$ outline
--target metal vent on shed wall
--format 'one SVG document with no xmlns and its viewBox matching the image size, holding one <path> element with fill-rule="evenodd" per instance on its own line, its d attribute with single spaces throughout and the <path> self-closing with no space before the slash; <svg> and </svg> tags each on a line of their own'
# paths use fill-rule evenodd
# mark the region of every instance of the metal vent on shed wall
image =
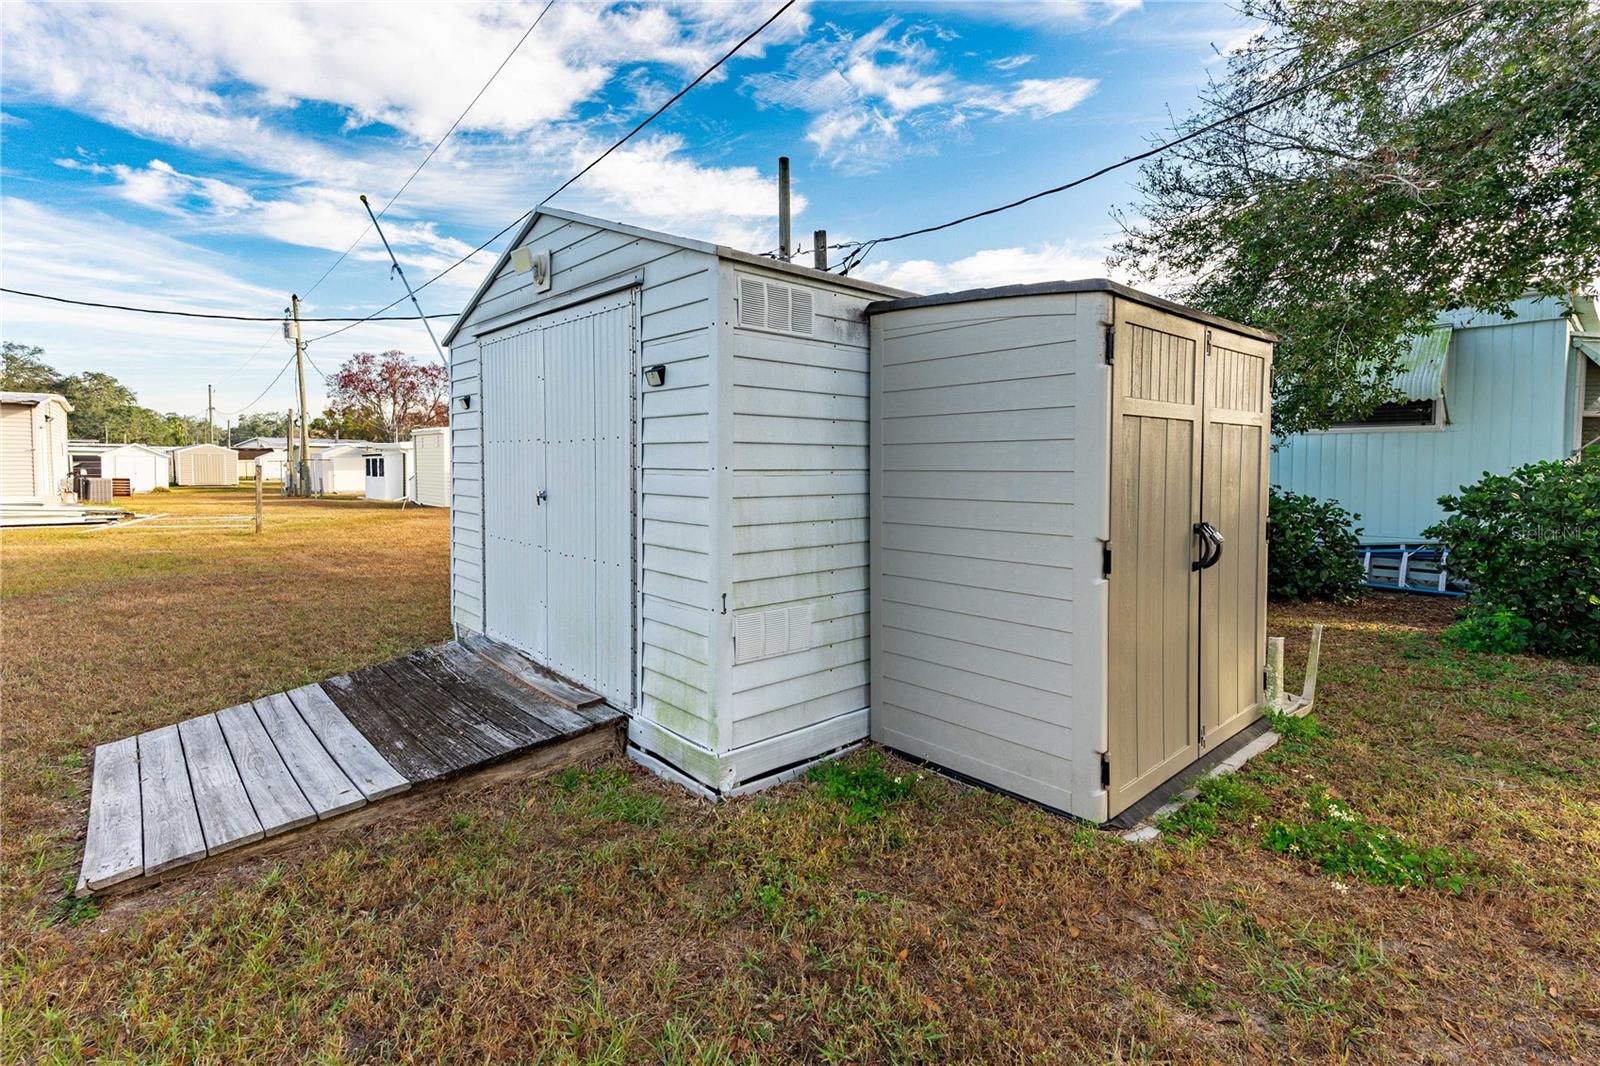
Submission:
<svg viewBox="0 0 1600 1066">
<path fill-rule="evenodd" d="M 739 325 L 743 327 L 809 335 L 813 334 L 813 319 L 814 297 L 810 290 L 742 275 L 739 279 Z"/>
</svg>

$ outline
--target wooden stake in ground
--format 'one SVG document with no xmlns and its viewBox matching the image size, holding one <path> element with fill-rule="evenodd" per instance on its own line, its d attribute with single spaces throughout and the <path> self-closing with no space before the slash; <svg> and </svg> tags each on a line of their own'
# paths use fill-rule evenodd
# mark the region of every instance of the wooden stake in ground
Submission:
<svg viewBox="0 0 1600 1066">
<path fill-rule="evenodd" d="M 255 465 L 255 532 L 259 534 L 263 528 L 263 463 L 258 456 Z"/>
</svg>

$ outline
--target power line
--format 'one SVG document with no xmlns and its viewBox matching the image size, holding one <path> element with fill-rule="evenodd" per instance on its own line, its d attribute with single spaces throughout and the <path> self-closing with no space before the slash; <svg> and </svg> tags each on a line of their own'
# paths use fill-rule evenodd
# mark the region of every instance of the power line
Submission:
<svg viewBox="0 0 1600 1066">
<path fill-rule="evenodd" d="M 380 219 L 396 201 L 449 138 L 517 53 L 554 4 L 555 0 L 548 0 L 545 6 L 472 99 L 442 136 L 433 146 L 397 191 L 376 214 Z M 308 297 L 345 260 L 372 228 L 369 222 L 353 241 L 309 288 L 303 295 Z M 315 319 L 302 319 L 302 321 L 315 321 Z"/>
<path fill-rule="evenodd" d="M 251 409 L 263 399 L 277 384 L 294 360 L 295 355 L 291 354 L 272 381 L 256 398 L 242 408 L 225 415 L 228 418 L 236 417 Z"/>
<path fill-rule="evenodd" d="M 602 161 L 651 123 L 669 108 L 718 69 L 792 7 L 796 0 L 787 0 L 783 5 L 718 59 L 652 113 L 580 170 L 565 181 L 551 193 L 471 251 L 437 274 L 418 285 L 412 292 L 420 292 L 478 254 L 534 214 L 537 210 L 586 174 Z M 400 297 L 366 318 L 308 340 L 308 344 L 334 336 L 385 313 L 404 301 L 408 297 Z"/>
<path fill-rule="evenodd" d="M 0 286 L 0 291 L 15 295 L 78 306 L 125 311 L 145 314 L 213 320 L 256 322 L 281 322 L 283 315 L 261 316 L 240 315 L 216 312 L 197 312 L 166 308 L 154 308 L 77 299 Z M 302 318 L 302 321 L 326 322 L 405 321 L 417 321 L 417 316 L 406 316 L 369 317 L 358 319 L 348 316 L 335 316 Z M 443 313 L 426 316 L 432 318 L 454 318 L 454 314 Z"/>
<path fill-rule="evenodd" d="M 1311 80 L 1209 123 L 1185 134 L 1060 185 L 1039 191 L 1005 204 L 975 212 L 944 222 L 866 241 L 842 263 L 839 271 L 842 275 L 860 264 L 877 245 L 940 231 L 1019 207 L 1039 199 L 1066 191 L 1111 172 L 1162 153 L 1221 127 L 1240 120 L 1285 100 L 1316 88 L 1340 74 L 1387 54 L 1436 29 L 1477 9 L 1481 5 L 1473 5 L 1453 12 L 1390 43 L 1352 58 Z"/>
</svg>

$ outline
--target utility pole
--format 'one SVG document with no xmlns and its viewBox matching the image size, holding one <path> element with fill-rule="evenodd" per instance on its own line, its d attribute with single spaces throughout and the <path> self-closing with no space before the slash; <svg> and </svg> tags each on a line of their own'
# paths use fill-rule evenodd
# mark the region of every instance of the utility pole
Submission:
<svg viewBox="0 0 1600 1066">
<path fill-rule="evenodd" d="M 208 384 L 207 419 L 208 443 L 214 444 L 214 417 L 213 394 L 213 386 Z"/>
<path fill-rule="evenodd" d="M 291 300 L 300 414 L 301 418 L 300 449 L 296 467 L 296 495 L 309 496 L 309 467 L 308 463 L 309 441 L 309 420 L 307 416 L 307 399 L 305 373 L 304 346 L 301 333 L 299 314 L 299 302 L 297 294 L 292 294 Z"/>
<path fill-rule="evenodd" d="M 231 417 L 226 420 L 227 431 L 226 434 L 227 446 L 231 449 L 232 446 L 231 441 Z"/>
</svg>

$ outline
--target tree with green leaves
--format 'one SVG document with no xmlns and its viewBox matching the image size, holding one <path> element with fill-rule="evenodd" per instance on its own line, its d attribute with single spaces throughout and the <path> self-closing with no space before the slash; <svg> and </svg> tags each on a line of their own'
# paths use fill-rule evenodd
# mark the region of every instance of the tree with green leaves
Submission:
<svg viewBox="0 0 1600 1066">
<path fill-rule="evenodd" d="M 1177 126 L 1182 135 L 1253 108 L 1143 165 L 1140 202 L 1126 211 L 1113 262 L 1141 281 L 1159 283 L 1184 303 L 1280 334 L 1275 369 L 1275 429 L 1286 434 L 1361 416 L 1394 395 L 1389 383 L 1408 334 L 1423 330 L 1441 313 L 1469 307 L 1504 313 L 1525 294 L 1567 297 L 1600 277 L 1600 10 L 1586 0 L 1499 0 L 1381 3 L 1364 0 L 1244 0 L 1243 11 L 1264 27 L 1251 43 L 1229 57 L 1225 74 L 1202 95 L 1203 108 Z M 1274 103 L 1271 98 L 1304 84 L 1315 87 Z"/>
<path fill-rule="evenodd" d="M 54 368 L 43 362 L 44 348 L 5 340 L 0 354 L 4 366 L 0 368 L 0 391 L 33 392 L 54 392 L 61 377 Z"/>
</svg>

